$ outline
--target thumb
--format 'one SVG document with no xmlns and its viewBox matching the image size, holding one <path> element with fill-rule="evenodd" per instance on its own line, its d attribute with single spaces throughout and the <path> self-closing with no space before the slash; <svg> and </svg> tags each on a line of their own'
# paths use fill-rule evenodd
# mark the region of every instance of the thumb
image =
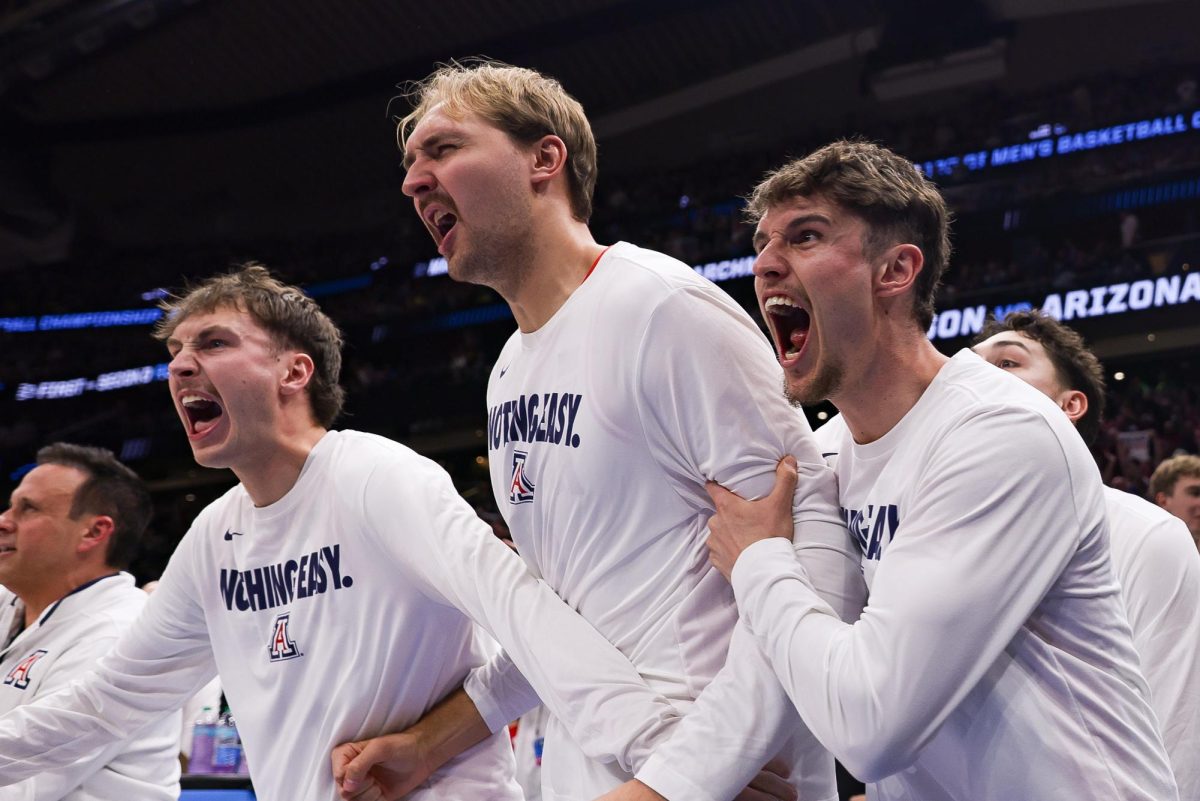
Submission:
<svg viewBox="0 0 1200 801">
<path fill-rule="evenodd" d="M 776 483 L 769 497 L 780 502 L 785 498 L 790 499 L 794 494 L 798 480 L 797 462 L 790 454 L 780 460 L 776 468 Z"/>
<path fill-rule="evenodd" d="M 714 507 L 719 508 L 733 493 L 723 487 L 715 481 L 708 481 L 705 485 L 705 489 L 713 503 Z"/>
</svg>

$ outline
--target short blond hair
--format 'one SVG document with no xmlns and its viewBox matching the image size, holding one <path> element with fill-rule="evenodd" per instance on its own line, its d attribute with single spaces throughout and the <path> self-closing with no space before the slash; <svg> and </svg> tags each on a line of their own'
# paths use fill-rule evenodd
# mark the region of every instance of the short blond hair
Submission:
<svg viewBox="0 0 1200 801">
<path fill-rule="evenodd" d="M 1183 478 L 1200 478 L 1200 456 L 1184 454 L 1164 460 L 1159 464 L 1150 478 L 1149 487 L 1150 498 L 1156 498 L 1160 492 L 1169 497 L 1173 494 L 1178 481 Z"/>
<path fill-rule="evenodd" d="M 565 143 L 567 151 L 567 172 L 572 215 L 585 224 L 590 219 L 597 172 L 597 149 L 593 133 L 581 104 L 567 92 L 558 81 L 533 70 L 486 59 L 445 63 L 427 77 L 406 87 L 405 96 L 412 105 L 412 111 L 398 122 L 397 139 L 402 150 L 414 128 L 426 114 L 439 104 L 450 116 L 458 118 L 471 112 L 478 115 L 509 135 L 516 142 L 529 146 L 546 135 L 556 135 Z"/>
<path fill-rule="evenodd" d="M 840 140 L 827 145 L 802 158 L 794 160 L 767 174 L 748 198 L 746 217 L 753 224 L 757 224 L 770 208 L 798 197 L 822 196 L 862 219 L 868 226 L 863 248 L 868 259 L 894 244 L 911 243 L 920 248 L 926 261 L 914 284 L 914 317 L 923 330 L 932 324 L 935 294 L 949 262 L 951 247 L 949 228 L 952 217 L 938 189 L 922 175 L 915 165 L 887 148 L 862 140 Z"/>
</svg>

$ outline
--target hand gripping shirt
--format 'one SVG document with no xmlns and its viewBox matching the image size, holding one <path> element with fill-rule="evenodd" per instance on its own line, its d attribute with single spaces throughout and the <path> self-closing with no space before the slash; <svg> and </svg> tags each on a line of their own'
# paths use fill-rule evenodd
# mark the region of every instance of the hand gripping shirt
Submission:
<svg viewBox="0 0 1200 801">
<path fill-rule="evenodd" d="M 557 713 L 572 721 L 596 718 L 598 708 L 621 730 L 662 724 L 675 713 L 664 701 L 656 718 L 655 698 L 624 658 L 532 575 L 456 492 L 444 470 L 401 445 L 373 435 L 344 431 L 327 433 L 312 450 L 294 487 L 276 503 L 257 509 L 240 484 L 204 510 L 180 544 L 145 612 L 100 664 L 97 675 L 66 694 L 0 717 L 0 780 L 9 782 L 95 753 L 114 734 L 138 727 L 185 701 L 218 672 L 237 721 L 258 797 L 269 801 L 336 798 L 329 753 L 338 744 L 406 728 L 461 682 L 484 657 L 465 610 L 497 637 Z M 507 736 L 489 738 L 448 763 L 408 798 L 423 800 L 457 798 L 520 799 Z M 613 677 L 608 686 L 575 692 L 568 701 L 554 689 L 575 682 L 584 665 Z"/>
<path fill-rule="evenodd" d="M 1151 694 L 1151 704 L 1155 712 L 1182 799 L 1200 799 L 1200 612 L 1200 556 L 1184 523 L 1160 507 L 1125 491 L 1104 487 L 1114 570 L 1132 629 L 1134 645 Z"/>
<path fill-rule="evenodd" d="M 135 587 L 133 576 L 121 572 L 86 583 L 47 608 L 34 623 L 20 632 L 0 652 L 0 714 L 58 692 L 93 670 L 99 657 L 108 652 L 121 633 L 129 627 L 147 602 L 147 595 Z M 0 789 L 0 801 L 109 801 L 122 798 L 143 801 L 171 801 L 179 796 L 179 713 L 156 723 L 110 739 L 87 759 L 82 759 L 52 771 Z M 0 588 L 0 637 L 20 627 L 26 607 L 7 589 Z"/>
<path fill-rule="evenodd" d="M 729 648 L 737 615 L 729 585 L 709 564 L 704 540 L 711 503 L 703 485 L 710 479 L 753 498 L 770 492 L 778 459 L 789 452 L 798 456 L 802 476 L 794 507 L 803 552 L 823 589 L 835 600 L 858 591 L 857 555 L 837 514 L 832 473 L 819 458 L 806 423 L 780 396 L 782 373 L 761 331 L 728 295 L 675 259 L 619 242 L 602 255 L 593 272 L 545 325 L 533 333 L 514 332 L 492 371 L 488 391 L 488 447 L 493 490 L 523 558 L 561 597 L 625 654 L 651 688 L 685 711 L 731 657 L 711 695 L 722 714 L 688 757 L 637 776 L 671 799 L 731 798 L 777 752 L 790 731 L 803 743 L 793 743 L 794 774 L 804 799 L 835 797 L 831 760 L 803 728 L 762 656 L 749 640 Z M 635 737 L 627 758 L 605 761 L 570 737 L 558 716 L 547 723 L 542 770 L 545 799 L 590 799 L 620 783 L 641 767 L 656 741 Z M 494 730 L 537 702 L 521 688 L 521 678 L 504 659 L 473 675 L 465 688 Z"/>
<path fill-rule="evenodd" d="M 808 587 L 803 567 L 774 541 L 754 543 L 739 559 L 731 576 L 740 611 L 810 728 L 857 777 L 873 783 L 869 796 L 876 801 L 998 801 L 1069 798 L 1109 801 L 1164 801 L 1178 797 L 1141 674 L 1109 556 L 1105 503 L 1098 471 L 1086 447 L 1062 411 L 1041 393 L 964 349 L 944 366 L 913 408 L 883 438 L 857 445 L 842 422 L 819 436 L 824 452 L 835 457 L 842 512 L 859 547 L 871 597 L 860 619 L 851 626 L 838 621 Z"/>
</svg>

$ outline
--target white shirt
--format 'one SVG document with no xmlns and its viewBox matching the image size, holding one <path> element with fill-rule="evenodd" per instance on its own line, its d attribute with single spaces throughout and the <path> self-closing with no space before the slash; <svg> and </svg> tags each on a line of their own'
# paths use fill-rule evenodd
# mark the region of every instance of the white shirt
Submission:
<svg viewBox="0 0 1200 801">
<path fill-rule="evenodd" d="M 1160 507 L 1127 492 L 1105 487 L 1113 566 L 1131 626 L 1134 644 L 1151 694 L 1151 700 L 1179 788 L 1181 799 L 1200 799 L 1200 556 L 1184 523 Z"/>
<path fill-rule="evenodd" d="M 1099 475 L 1089 453 L 1063 413 L 1038 391 L 964 350 L 943 367 L 917 403 L 891 431 L 871 444 L 856 445 L 844 427 L 834 448 L 843 514 L 860 545 L 871 599 L 858 622 L 846 626 L 814 595 L 786 543 L 768 540 L 749 547 L 735 565 L 732 578 L 739 609 L 812 731 L 859 777 L 872 782 L 871 799 L 941 801 L 1073 798 L 1160 801 L 1178 798 L 1141 673 L 1109 558 L 1107 524 Z"/>
<path fill-rule="evenodd" d="M 329 756 L 334 745 L 407 728 L 461 682 L 484 655 L 464 609 L 501 640 L 553 709 L 569 720 L 585 719 L 599 706 L 613 729 L 628 731 L 664 724 L 676 714 L 665 702 L 659 704 L 624 658 L 535 578 L 456 492 L 443 469 L 400 445 L 371 434 L 329 431 L 313 449 L 295 485 L 279 502 L 257 509 L 240 484 L 203 511 L 180 544 L 144 614 L 101 664 L 97 675 L 54 703 L 24 708 L 0 719 L 0 780 L 9 782 L 80 758 L 101 747 L 110 734 L 138 726 L 192 695 L 218 672 L 239 727 L 257 794 L 267 801 L 336 797 Z M 500 733 L 450 761 L 409 798 L 424 800 L 454 798 L 519 799 L 509 739 Z M 613 677 L 613 685 L 564 693 L 586 665 Z M 550 631 L 557 639 L 533 636 Z"/>
<path fill-rule="evenodd" d="M 47 608 L 32 625 L 20 632 L 0 653 L 0 714 L 56 693 L 92 671 L 97 661 L 132 623 L 146 603 L 146 594 L 136 588 L 131 574 L 119 573 L 85 584 Z M 1 801 L 111 801 L 115 799 L 136 799 L 140 801 L 168 801 L 179 796 L 179 712 L 128 736 L 128 729 L 89 756 L 49 772 L 0 789 Z M 20 626 L 26 609 L 21 601 L 9 591 L 0 587 L 0 637 Z"/>
<path fill-rule="evenodd" d="M 840 602 L 848 578 L 859 583 L 855 550 L 837 516 L 832 473 L 817 454 L 807 425 L 780 396 L 782 374 L 766 340 L 751 319 L 728 295 L 675 259 L 619 242 L 602 255 L 594 271 L 544 326 L 532 333 L 514 332 L 495 365 L 488 388 L 488 447 L 493 490 L 523 559 L 630 660 L 649 686 L 683 710 L 713 681 L 730 651 L 730 665 L 712 694 L 723 695 L 721 724 L 688 759 L 637 774 L 669 799 L 730 799 L 780 749 L 788 732 L 796 732 L 793 775 L 805 800 L 835 797 L 831 758 L 808 736 L 753 642 L 729 648 L 737 614 L 728 583 L 707 563 L 706 520 L 713 510 L 703 484 L 710 479 L 754 498 L 770 491 L 778 458 L 793 452 L 802 464 L 794 515 L 809 539 L 801 545 L 822 590 Z M 630 748 L 629 758 L 603 765 L 589 759 L 556 719 L 548 722 L 542 763 L 544 799 L 590 799 L 630 778 L 656 744 L 644 738 Z M 537 700 L 520 690 L 520 676 L 502 661 L 474 675 L 465 687 L 493 729 L 524 712 Z"/>
</svg>

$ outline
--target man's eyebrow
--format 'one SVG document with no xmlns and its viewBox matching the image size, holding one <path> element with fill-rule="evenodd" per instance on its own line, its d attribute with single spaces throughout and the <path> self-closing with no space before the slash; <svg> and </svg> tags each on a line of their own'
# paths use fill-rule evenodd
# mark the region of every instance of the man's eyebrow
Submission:
<svg viewBox="0 0 1200 801">
<path fill-rule="evenodd" d="M 449 132 L 435 131 L 427 136 L 419 144 L 415 145 L 410 149 L 406 147 L 406 151 L 402 163 L 403 168 L 406 170 L 410 169 L 415 157 L 412 151 L 427 151 L 433 148 L 449 136 Z"/>
<path fill-rule="evenodd" d="M 225 334 L 234 335 L 234 331 L 227 326 L 220 324 L 212 324 L 202 329 L 194 336 L 192 341 L 199 341 L 216 334 Z M 182 347 L 183 341 L 176 337 L 172 336 L 166 340 L 166 345 L 169 351 L 173 347 L 178 348 Z"/>
<path fill-rule="evenodd" d="M 832 225 L 831 221 L 826 215 L 816 212 L 803 214 L 792 219 L 784 226 L 784 233 L 789 235 L 794 232 L 797 228 L 814 223 L 821 223 L 827 225 Z M 762 249 L 769 237 L 765 232 L 759 230 L 753 235 L 752 243 L 756 252 Z"/>
<path fill-rule="evenodd" d="M 1014 346 L 1019 348 L 1030 354 L 1030 349 L 1026 344 L 1019 340 L 1001 340 L 994 343 L 993 347 L 1000 346 Z"/>
</svg>

